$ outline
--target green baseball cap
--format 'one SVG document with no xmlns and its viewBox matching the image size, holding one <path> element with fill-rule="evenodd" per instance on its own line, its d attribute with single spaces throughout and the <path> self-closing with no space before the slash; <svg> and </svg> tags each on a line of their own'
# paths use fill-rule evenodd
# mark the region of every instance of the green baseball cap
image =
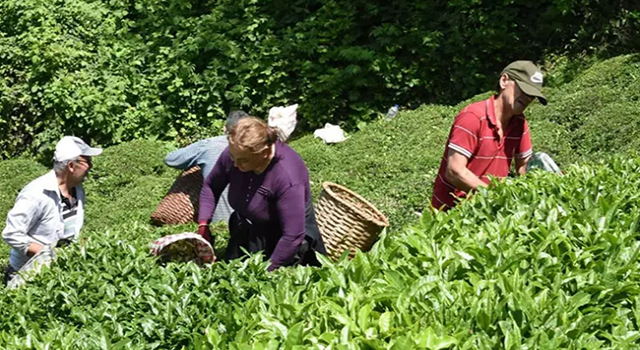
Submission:
<svg viewBox="0 0 640 350">
<path fill-rule="evenodd" d="M 543 83 L 543 73 L 530 61 L 516 61 L 511 63 L 504 69 L 500 75 L 507 74 L 508 77 L 516 82 L 521 90 L 526 94 L 532 96 L 537 97 L 543 105 L 547 105 L 547 101 L 541 91 Z"/>
</svg>

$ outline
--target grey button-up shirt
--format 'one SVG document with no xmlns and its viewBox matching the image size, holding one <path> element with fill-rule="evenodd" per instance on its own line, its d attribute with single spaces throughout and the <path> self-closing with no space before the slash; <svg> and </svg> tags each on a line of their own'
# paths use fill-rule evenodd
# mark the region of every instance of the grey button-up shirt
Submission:
<svg viewBox="0 0 640 350">
<path fill-rule="evenodd" d="M 78 204 L 75 228 L 65 235 L 65 228 L 63 216 L 63 207 L 60 195 L 57 178 L 53 170 L 34 180 L 22 189 L 16 199 L 14 206 L 7 215 L 6 226 L 2 233 L 3 238 L 12 248 L 9 261 L 14 270 L 19 270 L 29 259 L 27 253 L 29 245 L 34 242 L 43 245 L 55 246 L 60 239 L 76 240 L 83 225 L 84 219 L 84 210 L 85 194 L 81 184 L 75 188 Z"/>
</svg>

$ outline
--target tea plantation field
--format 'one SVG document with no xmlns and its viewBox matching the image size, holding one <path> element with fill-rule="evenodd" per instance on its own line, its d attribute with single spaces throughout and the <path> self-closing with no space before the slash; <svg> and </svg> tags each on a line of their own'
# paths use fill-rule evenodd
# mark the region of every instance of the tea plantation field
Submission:
<svg viewBox="0 0 640 350">
<path fill-rule="evenodd" d="M 546 90 L 549 106 L 532 105 L 528 113 L 536 150 L 549 152 L 567 172 L 563 177 L 539 172 L 497 182 L 454 210 L 437 214 L 427 209 L 432 183 L 453 117 L 469 100 L 455 106 L 424 106 L 417 110 L 404 112 L 391 122 L 378 121 L 365 126 L 341 145 L 327 146 L 307 135 L 292 142 L 308 164 L 316 197 L 324 180 L 338 182 L 362 194 L 389 216 L 392 225 L 370 252 L 337 263 L 325 260 L 322 268 L 290 268 L 268 273 L 259 255 L 247 260 L 216 264 L 204 270 L 193 264 L 158 266 L 148 252 L 149 242 L 165 234 L 196 230 L 195 225 L 164 228 L 150 226 L 149 215 L 179 173 L 163 165 L 163 157 L 174 145 L 144 139 L 111 147 L 95 160 L 93 173 L 85 184 L 88 195 L 87 216 L 82 242 L 61 251 L 59 260 L 35 281 L 16 291 L 0 290 L 0 349 L 536 349 L 636 349 L 640 340 L 640 209 L 640 154 L 633 153 L 640 143 L 640 55 L 631 55 L 599 62 L 571 77 L 560 65 L 548 75 L 557 82 Z M 27 158 L 0 161 L 0 214 L 4 218 L 20 188 L 48 168 Z M 0 258 L 5 263 L 8 249 L 3 243 Z M 220 236 L 226 235 L 224 224 L 215 229 Z"/>
</svg>

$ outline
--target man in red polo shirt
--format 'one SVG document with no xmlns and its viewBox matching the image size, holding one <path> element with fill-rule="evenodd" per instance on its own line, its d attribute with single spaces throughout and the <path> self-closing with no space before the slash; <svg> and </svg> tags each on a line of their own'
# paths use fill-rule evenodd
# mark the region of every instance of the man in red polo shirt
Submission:
<svg viewBox="0 0 640 350">
<path fill-rule="evenodd" d="M 539 69 L 530 61 L 517 61 L 508 65 L 502 72 L 499 79 L 499 93 L 486 100 L 471 104 L 463 109 L 456 117 L 450 132 L 439 171 L 434 183 L 432 206 L 445 211 L 454 206 L 459 198 L 463 198 L 471 191 L 489 184 L 489 176 L 504 178 L 509 174 L 513 158 L 517 174 L 524 174 L 527 162 L 532 153 L 532 145 L 528 125 L 523 112 L 535 97 L 544 105 L 548 104 L 541 91 L 543 83 L 543 76 Z"/>
</svg>

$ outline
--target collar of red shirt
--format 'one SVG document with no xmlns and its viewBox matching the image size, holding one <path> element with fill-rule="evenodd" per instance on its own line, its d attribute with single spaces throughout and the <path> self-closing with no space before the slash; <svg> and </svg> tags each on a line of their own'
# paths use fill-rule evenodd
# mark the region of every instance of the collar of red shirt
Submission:
<svg viewBox="0 0 640 350">
<path fill-rule="evenodd" d="M 486 117 L 487 115 L 489 121 L 494 127 L 497 126 L 496 118 L 495 113 L 495 95 L 493 95 L 488 99 L 486 101 Z M 509 122 L 509 124 L 506 129 L 509 130 L 514 125 L 513 120 L 517 118 L 518 117 L 523 117 L 524 119 L 524 114 L 519 114 L 521 115 L 514 115 Z M 503 128 L 504 130 L 504 125 Z"/>
<path fill-rule="evenodd" d="M 495 99 L 495 95 L 493 95 L 487 100 L 486 101 L 486 114 L 488 118 L 488 119 L 493 126 L 496 126 L 497 124 L 496 120 L 494 103 Z"/>
</svg>

